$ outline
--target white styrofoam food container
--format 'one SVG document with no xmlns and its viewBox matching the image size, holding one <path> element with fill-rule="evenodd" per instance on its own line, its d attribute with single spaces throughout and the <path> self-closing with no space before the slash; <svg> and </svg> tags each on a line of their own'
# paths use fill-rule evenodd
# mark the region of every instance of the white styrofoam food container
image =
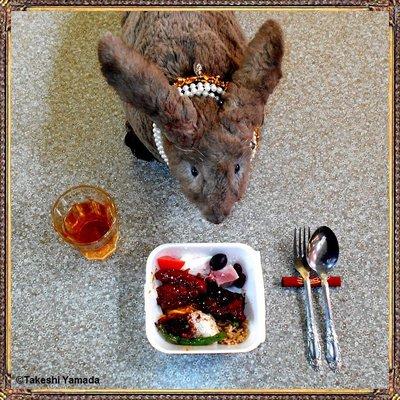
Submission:
<svg viewBox="0 0 400 400">
<path fill-rule="evenodd" d="M 146 322 L 146 335 L 151 345 L 156 349 L 164 353 L 177 354 L 200 353 L 232 353 L 247 352 L 254 349 L 265 340 L 265 311 L 264 288 L 260 256 L 259 252 L 244 244 L 236 243 L 173 243 L 159 246 L 152 251 L 147 260 L 146 269 L 146 281 L 144 290 Z M 249 325 L 249 337 L 243 342 L 236 345 L 223 345 L 216 343 L 206 346 L 181 346 L 168 343 L 159 333 L 155 325 L 162 313 L 161 309 L 158 305 L 156 288 L 160 283 L 155 279 L 154 275 L 157 269 L 157 258 L 163 256 L 188 259 L 192 257 L 210 257 L 218 253 L 223 253 L 227 255 L 229 264 L 240 263 L 247 278 L 243 289 L 246 299 L 245 312 Z M 240 289 L 230 288 L 228 290 L 240 292 Z"/>
</svg>

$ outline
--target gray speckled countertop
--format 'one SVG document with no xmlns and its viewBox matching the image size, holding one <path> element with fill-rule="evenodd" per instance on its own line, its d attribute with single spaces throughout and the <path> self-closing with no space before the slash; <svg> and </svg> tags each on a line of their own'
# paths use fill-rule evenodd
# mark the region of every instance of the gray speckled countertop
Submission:
<svg viewBox="0 0 400 400">
<path fill-rule="evenodd" d="M 12 56 L 13 92 L 12 135 L 12 260 L 13 264 L 12 347 L 12 376 L 25 375 L 44 377 L 67 374 L 76 377 L 99 377 L 101 387 L 156 388 L 258 388 L 325 387 L 346 388 L 385 387 L 387 383 L 388 265 L 387 122 L 388 60 L 388 15 L 382 12 L 283 12 L 239 12 L 238 17 L 250 36 L 267 16 L 275 18 L 283 25 L 287 44 L 283 81 L 269 102 L 265 136 L 246 197 L 222 226 L 214 226 L 202 220 L 197 210 L 186 201 L 164 166 L 135 161 L 124 143 L 124 117 L 118 99 L 101 77 L 97 62 L 96 41 L 107 29 L 118 33 L 120 16 L 114 13 L 12 12 Z M 173 242 L 234 241 L 246 243 L 261 251 L 265 283 L 267 337 L 265 343 L 251 353 L 234 355 L 176 356 L 161 354 L 152 348 L 145 337 L 143 300 L 144 268 L 148 253 L 160 243 Z M 341 255 L 337 273 L 343 276 L 343 287 L 332 292 L 332 299 L 344 362 L 343 370 L 335 375 L 324 365 L 320 373 L 314 372 L 306 365 L 302 290 L 283 289 L 279 286 L 280 276 L 291 274 L 292 228 L 303 224 L 331 226 L 339 237 Z M 67 188 L 82 182 L 99 185 L 114 196 L 120 212 L 121 236 L 117 253 L 105 262 L 87 262 L 57 237 L 51 225 L 50 209 L 56 197 Z M 314 290 L 316 312 L 321 315 L 320 292 Z"/>
</svg>

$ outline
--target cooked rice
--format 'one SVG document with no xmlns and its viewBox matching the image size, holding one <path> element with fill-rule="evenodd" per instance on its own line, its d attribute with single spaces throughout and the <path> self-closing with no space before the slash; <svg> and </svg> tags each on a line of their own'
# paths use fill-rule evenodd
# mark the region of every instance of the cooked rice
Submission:
<svg viewBox="0 0 400 400">
<path fill-rule="evenodd" d="M 226 332 L 226 338 L 217 343 L 228 345 L 233 345 L 241 343 L 247 339 L 249 332 L 247 319 L 238 327 L 233 326 L 232 322 L 216 322 L 221 331 Z"/>
</svg>

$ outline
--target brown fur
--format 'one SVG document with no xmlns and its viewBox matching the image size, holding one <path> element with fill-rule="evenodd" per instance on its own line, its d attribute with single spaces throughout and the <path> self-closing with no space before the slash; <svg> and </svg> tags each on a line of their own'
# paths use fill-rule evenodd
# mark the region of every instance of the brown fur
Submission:
<svg viewBox="0 0 400 400">
<path fill-rule="evenodd" d="M 171 173 L 178 178 L 183 191 L 190 201 L 196 204 L 206 218 L 213 223 L 220 223 L 228 216 L 235 202 L 241 199 L 246 190 L 249 177 L 251 152 L 250 143 L 254 129 L 263 123 L 265 103 L 281 77 L 281 62 L 283 54 L 283 41 L 281 29 L 277 23 L 271 20 L 265 22 L 247 46 L 240 28 L 232 12 L 134 12 L 124 16 L 121 40 L 108 33 L 99 42 L 99 58 L 103 74 L 122 99 L 128 121 L 137 136 L 155 158 L 161 161 L 153 139 L 151 125 L 153 121 L 165 131 L 164 148 L 169 159 Z M 193 76 L 193 65 L 201 63 L 204 74 L 219 75 L 229 83 L 222 108 L 211 98 L 180 96 L 176 88 L 171 85 L 176 77 Z M 195 165 L 199 176 L 193 177 L 190 170 Z M 239 172 L 235 173 L 237 163 L 240 167 Z"/>
</svg>

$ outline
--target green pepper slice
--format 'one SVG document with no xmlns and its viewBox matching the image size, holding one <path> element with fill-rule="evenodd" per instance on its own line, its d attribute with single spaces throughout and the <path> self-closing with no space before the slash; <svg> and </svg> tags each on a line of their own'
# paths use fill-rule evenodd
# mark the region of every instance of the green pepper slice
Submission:
<svg viewBox="0 0 400 400">
<path fill-rule="evenodd" d="M 213 336 L 205 337 L 201 337 L 189 339 L 182 338 L 171 334 L 166 331 L 164 327 L 159 325 L 157 327 L 161 334 L 167 342 L 178 345 L 191 346 L 205 346 L 220 341 L 226 337 L 226 332 L 220 332 Z"/>
</svg>

